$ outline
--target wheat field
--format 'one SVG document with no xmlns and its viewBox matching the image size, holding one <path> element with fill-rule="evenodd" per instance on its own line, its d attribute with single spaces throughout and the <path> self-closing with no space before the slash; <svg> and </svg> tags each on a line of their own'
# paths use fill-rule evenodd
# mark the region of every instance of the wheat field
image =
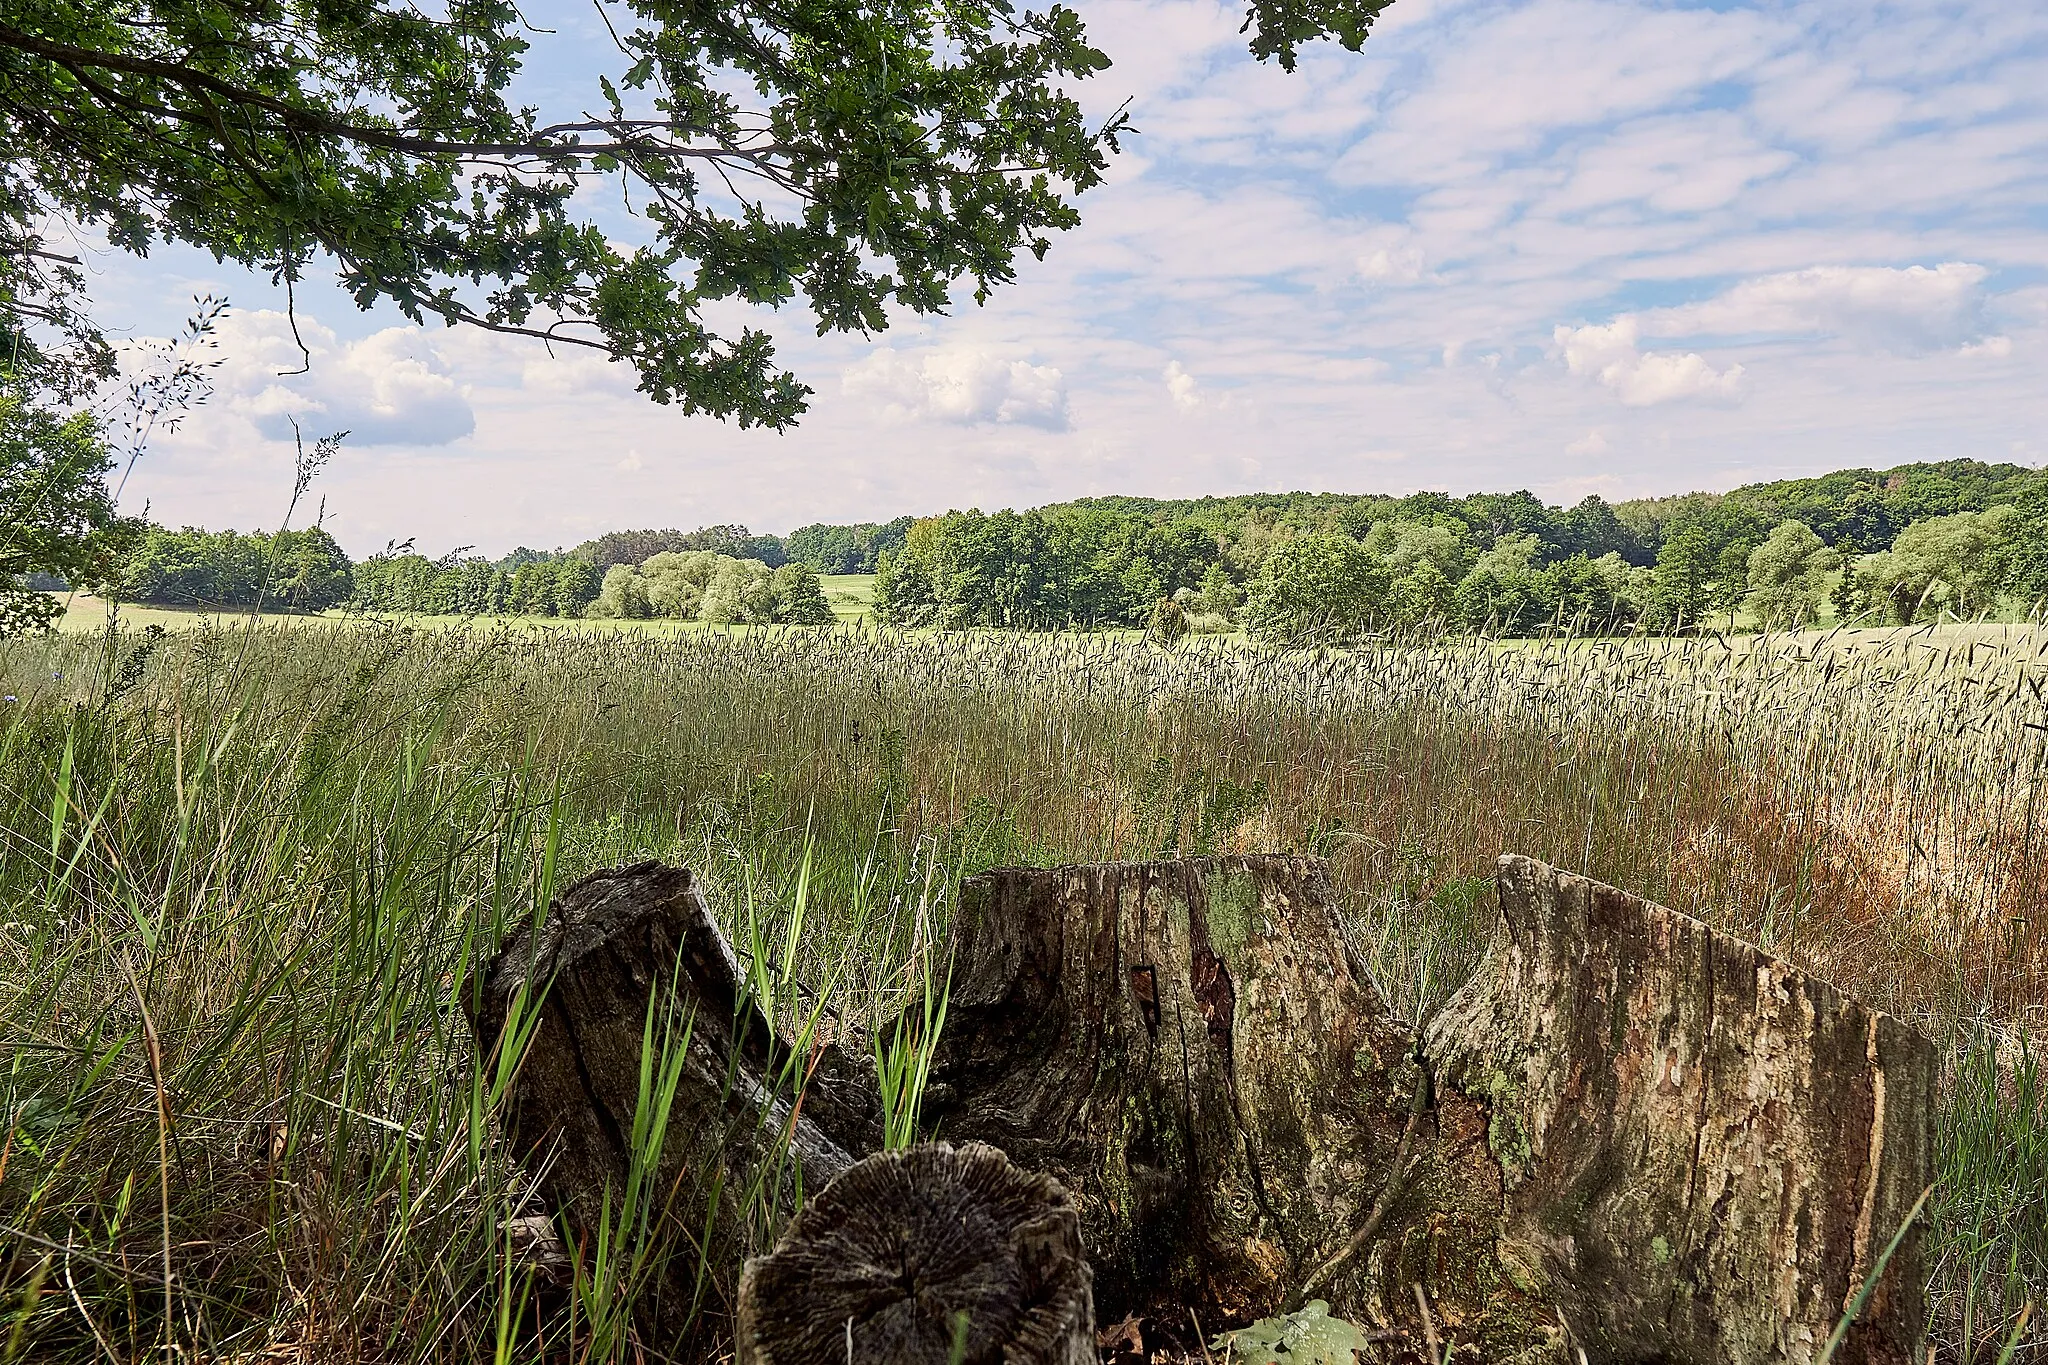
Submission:
<svg viewBox="0 0 2048 1365">
<path fill-rule="evenodd" d="M 529 1198 L 489 1119 L 497 1076 L 471 1052 L 459 1005 L 472 965 L 570 876 L 641 856 L 681 859 L 700 871 L 742 950 L 776 979 L 828 991 L 848 1031 L 912 990 L 959 876 L 993 866 L 1203 851 L 1296 850 L 1327 855 L 1378 982 L 1401 1013 L 1419 1020 L 1458 986 L 1491 933 L 1490 865 L 1504 851 L 1541 857 L 1709 919 L 1920 1025 L 1950 1056 L 1934 1212 L 1936 1357 L 1957 1362 L 2001 1341 L 2048 1282 L 2048 1116 L 2035 1058 L 2048 1000 L 2047 640 L 2037 632 L 1757 638 L 1742 642 L 1411 642 L 1352 652 L 1285 653 L 1208 640 L 1168 651 L 1125 636 L 899 635 L 860 628 L 649 634 L 304 622 L 71 634 L 0 645 L 0 1360 L 364 1361 L 659 1358 L 631 1330 L 632 1262 L 581 1257 L 570 1288 L 548 1301 L 503 1229 Z"/>
</svg>

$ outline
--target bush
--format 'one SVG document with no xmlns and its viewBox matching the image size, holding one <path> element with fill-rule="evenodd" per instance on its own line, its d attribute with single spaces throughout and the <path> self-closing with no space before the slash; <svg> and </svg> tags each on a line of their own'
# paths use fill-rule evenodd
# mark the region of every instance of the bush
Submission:
<svg viewBox="0 0 2048 1365">
<path fill-rule="evenodd" d="M 1146 637 L 1154 643 L 1169 646 L 1179 643 L 1189 632 L 1187 614 L 1180 602 L 1172 598 L 1161 597 L 1156 603 L 1148 618 L 1145 629 Z"/>
</svg>

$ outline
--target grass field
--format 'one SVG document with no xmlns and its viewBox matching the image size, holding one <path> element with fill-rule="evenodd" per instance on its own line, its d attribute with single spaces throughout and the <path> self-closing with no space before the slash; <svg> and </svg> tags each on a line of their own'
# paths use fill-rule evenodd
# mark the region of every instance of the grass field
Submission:
<svg viewBox="0 0 2048 1365">
<path fill-rule="evenodd" d="M 853 1026 L 903 990 L 960 874 L 991 866 L 1213 850 L 1292 849 L 1327 854 L 1377 979 L 1402 1013 L 1420 1019 L 1464 979 L 1491 929 L 1485 880 L 1496 853 L 1524 851 L 1701 915 L 1916 1021 L 1948 1050 L 1934 1281 L 1940 1361 L 1969 1360 L 2048 1285 L 2048 1098 L 2034 1061 L 2048 1003 L 2047 715 L 2039 634 L 1467 646 L 1288 655 L 1217 641 L 1169 652 L 1126 638 L 821 631 L 430 629 L 389 622 L 302 622 L 145 635 L 76 634 L 0 645 L 0 1066 L 0 1362 L 159 1358 L 258 1361 L 632 1359 L 629 1274 L 584 1260 L 567 1304 L 537 1321 L 529 1273 L 499 1229 L 527 1198 L 488 1117 L 498 1074 L 471 1053 L 459 1006 L 469 964 L 583 870 L 651 855 L 689 862 L 740 942 L 766 956 L 803 901 L 806 930 L 773 953 L 792 980 L 829 986 Z"/>
<path fill-rule="evenodd" d="M 410 616 L 407 623 L 422 626 L 524 626 L 595 630 L 618 630 L 666 634 L 703 627 L 702 623 L 666 620 L 579 620 L 574 618 L 494 616 L 472 617 L 444 616 Z M 141 630 L 154 625 L 169 631 L 249 622 L 250 613 L 123 604 L 118 609 L 119 620 L 128 628 Z M 825 575 L 820 581 L 837 618 L 845 625 L 867 619 L 872 613 L 874 575 Z M 74 595 L 57 594 L 69 603 L 69 608 L 58 627 L 66 633 L 101 631 L 106 626 L 108 603 L 82 592 Z M 313 615 L 266 612 L 256 618 L 261 624 L 294 625 L 346 619 L 342 612 Z"/>
</svg>

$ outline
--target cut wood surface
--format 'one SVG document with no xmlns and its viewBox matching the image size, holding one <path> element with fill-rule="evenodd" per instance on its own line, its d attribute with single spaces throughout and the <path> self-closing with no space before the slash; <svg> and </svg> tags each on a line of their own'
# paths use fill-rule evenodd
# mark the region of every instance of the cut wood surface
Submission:
<svg viewBox="0 0 2048 1365">
<path fill-rule="evenodd" d="M 707 1237 L 712 1264 L 736 1270 L 743 1256 L 771 1239 L 794 1188 L 818 1189 L 881 1141 L 873 1069 L 828 1049 L 799 1115 L 771 1081 L 771 1024 L 743 992 L 741 967 L 689 870 L 652 861 L 588 876 L 561 892 L 543 922 L 511 936 L 483 974 L 472 1022 L 482 1057 L 493 1060 L 510 1023 L 539 1008 L 502 1115 L 515 1155 L 537 1176 L 544 1199 L 579 1235 L 595 1231 L 605 1199 L 620 1201 L 632 1164 L 631 1135 L 642 1082 L 643 1037 L 688 1036 L 660 1156 L 642 1187 L 679 1240 Z M 696 1266 L 679 1264 L 652 1288 L 643 1319 L 669 1332 L 699 1294 Z"/>
<path fill-rule="evenodd" d="M 1501 860 L 1502 933 L 1479 972 L 1418 1038 L 1386 1008 L 1347 939 L 1325 866 L 1317 859 L 1261 855 L 995 871 L 965 882 L 955 928 L 948 1016 L 922 1118 L 953 1142 L 990 1144 L 1058 1190 L 1093 1271 L 1093 1300 L 1107 1321 L 1133 1314 L 1226 1327 L 1316 1298 L 1371 1330 L 1385 1361 L 1421 1361 L 1431 1339 L 1466 1362 L 1813 1362 L 1929 1176 L 1934 1055 L 1926 1040 L 1775 959 L 1683 915 L 1522 858 Z M 694 1021 L 659 1176 L 701 1220 L 708 1192 L 722 1188 L 710 1244 L 712 1279 L 731 1290 L 743 1258 L 769 1246 L 801 1187 L 816 1192 L 880 1144 L 872 1063 L 826 1048 L 795 1112 L 773 1084 L 769 1024 L 742 994 L 740 967 L 686 871 L 647 864 L 588 878 L 564 892 L 538 934 L 516 935 L 486 972 L 476 1019 L 480 1045 L 493 1047 L 517 1001 L 544 984 L 542 1012 L 505 1118 L 573 1233 L 623 1177 L 648 1010 L 680 1009 Z M 1835 1360 L 1841 1365 L 1914 1359 L 1924 1270 L 1909 1231 Z M 909 1238 L 930 1209 L 900 1193 L 916 1168 L 893 1156 L 796 1221 L 821 1248 L 842 1235 L 881 1245 L 892 1206 Z M 791 1265 L 825 1265 L 793 1240 L 748 1272 L 754 1360 L 797 1360 L 764 1346 L 769 1323 L 816 1322 Z M 873 1255 L 834 1294 L 887 1281 Z M 769 1171 L 770 1198 L 739 1201 Z"/>
<path fill-rule="evenodd" d="M 748 1260 L 740 1283 L 736 1365 L 838 1365 L 847 1360 L 905 1365 L 1093 1365 L 1096 1359 L 1089 1270 L 1083 1256 L 1078 1213 L 1066 1190 L 1049 1177 L 1019 1169 L 993 1147 L 939 1143 L 867 1157 L 842 1173 L 804 1207 L 772 1254 Z"/>
</svg>

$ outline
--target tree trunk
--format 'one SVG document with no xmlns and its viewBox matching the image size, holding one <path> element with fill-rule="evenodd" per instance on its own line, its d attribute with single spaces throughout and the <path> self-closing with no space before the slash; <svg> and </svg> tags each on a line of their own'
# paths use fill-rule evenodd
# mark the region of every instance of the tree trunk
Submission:
<svg viewBox="0 0 2048 1365">
<path fill-rule="evenodd" d="M 838 1365 L 847 1360 L 905 1365 L 1096 1365 L 1089 1269 L 1083 1256 L 1078 1214 L 1068 1193 L 1050 1178 L 1018 1169 L 993 1147 L 938 1144 L 869 1156 L 840 1175 L 806 1205 L 772 1254 L 749 1260 L 740 1281 L 736 1365 Z"/>
<path fill-rule="evenodd" d="M 1935 1057 L 1928 1040 L 1786 964 L 1697 920 L 1526 858 L 1503 857 L 1497 878 L 1506 932 L 1477 975 L 1428 1027 L 1425 1051 L 1440 1080 L 1488 1102 L 1489 1144 L 1504 1170 L 1503 1241 L 1542 1270 L 1542 1283 L 1593 1360 L 1813 1362 L 1930 1179 Z M 1908 1363 L 1922 1347 L 1924 1277 L 1917 1229 L 1907 1231 L 1835 1360 Z"/>
</svg>

